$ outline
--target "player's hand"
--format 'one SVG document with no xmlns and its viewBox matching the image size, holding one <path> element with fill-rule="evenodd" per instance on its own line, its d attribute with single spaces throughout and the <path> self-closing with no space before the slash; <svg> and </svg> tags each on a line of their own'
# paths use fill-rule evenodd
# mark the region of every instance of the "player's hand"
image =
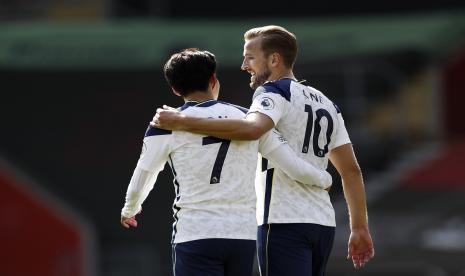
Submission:
<svg viewBox="0 0 465 276">
<path fill-rule="evenodd" d="M 332 178 L 331 174 L 326 171 L 323 171 L 323 174 L 321 175 L 322 179 L 321 184 L 321 188 L 329 192 L 330 189 L 332 185 Z"/>
<path fill-rule="evenodd" d="M 163 108 L 159 108 L 158 107 L 157 112 L 150 123 L 151 126 L 164 129 L 171 130 L 182 130 L 182 126 L 180 120 L 185 116 L 181 114 L 177 109 L 170 107 L 166 105 L 163 105 Z"/>
<path fill-rule="evenodd" d="M 135 227 L 133 228 L 137 227 L 137 219 L 136 221 L 135 216 L 128 218 L 121 216 L 121 221 L 120 221 L 122 226 L 126 228 Z"/>
<path fill-rule="evenodd" d="M 369 261 L 373 258 L 375 254 L 373 242 L 370 234 L 368 228 L 362 228 L 358 229 L 353 229 L 351 232 L 348 244 L 348 254 L 347 259 L 351 259 L 355 268 L 358 269 L 362 267 Z"/>
</svg>

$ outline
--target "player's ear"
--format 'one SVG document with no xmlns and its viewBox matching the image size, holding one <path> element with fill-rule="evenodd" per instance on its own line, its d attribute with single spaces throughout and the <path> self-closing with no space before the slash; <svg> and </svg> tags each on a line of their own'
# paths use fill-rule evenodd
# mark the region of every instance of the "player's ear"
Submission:
<svg viewBox="0 0 465 276">
<path fill-rule="evenodd" d="M 216 77 L 216 74 L 213 74 L 210 78 L 209 82 L 212 88 L 212 91 L 218 83 L 217 83 L 218 81 Z"/>
<path fill-rule="evenodd" d="M 174 87 L 171 87 L 172 92 L 177 96 L 182 97 L 182 96 L 179 92 L 178 93 Z"/>
<path fill-rule="evenodd" d="M 279 53 L 275 52 L 270 55 L 270 60 L 271 66 L 276 67 L 280 64 L 281 60 L 281 55 Z"/>
</svg>

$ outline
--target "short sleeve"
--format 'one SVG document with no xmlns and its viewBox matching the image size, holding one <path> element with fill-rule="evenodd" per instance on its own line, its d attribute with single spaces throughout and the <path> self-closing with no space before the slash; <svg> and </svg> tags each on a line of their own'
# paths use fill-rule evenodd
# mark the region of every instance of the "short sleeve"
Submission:
<svg viewBox="0 0 465 276">
<path fill-rule="evenodd" d="M 259 112 L 266 115 L 272 119 L 275 125 L 279 122 L 280 118 L 286 113 L 288 102 L 285 98 L 278 94 L 272 93 L 260 93 L 254 98 L 251 106 L 248 113 Z"/>
<path fill-rule="evenodd" d="M 342 145 L 351 143 L 347 130 L 345 126 L 344 120 L 341 113 L 337 113 L 337 128 L 335 137 L 333 145 L 331 149 L 338 147 Z"/>
</svg>

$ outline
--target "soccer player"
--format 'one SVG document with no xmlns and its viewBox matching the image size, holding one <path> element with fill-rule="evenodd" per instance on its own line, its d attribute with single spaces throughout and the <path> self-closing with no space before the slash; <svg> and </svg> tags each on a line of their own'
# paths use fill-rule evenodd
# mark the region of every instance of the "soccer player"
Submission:
<svg viewBox="0 0 465 276">
<path fill-rule="evenodd" d="M 352 259 L 355 269 L 364 266 L 374 255 L 374 248 L 368 225 L 364 185 L 361 171 L 359 166 L 339 108 L 321 92 L 312 87 L 304 85 L 294 77 L 293 68 L 298 50 L 297 40 L 294 34 L 279 26 L 265 26 L 251 29 L 245 33 L 244 58 L 241 69 L 251 74 L 250 85 L 255 91 L 251 107 L 246 117 L 242 119 L 208 120 L 189 116 L 175 111 L 168 107 L 158 109 L 152 124 L 165 129 L 174 129 L 206 134 L 224 139 L 255 140 L 274 127 L 281 132 L 292 148 L 300 157 L 322 169 L 326 169 L 329 159 L 341 175 L 345 198 L 348 205 L 351 232 L 348 244 L 348 258 Z M 315 186 L 302 185 L 287 177 L 279 165 L 269 162 L 263 174 L 261 188 L 257 188 L 258 197 L 257 210 L 257 217 L 259 224 L 257 243 L 261 274 L 267 276 L 294 275 L 324 275 L 327 263 L 333 243 L 335 227 L 335 216 L 328 192 Z"/>
<path fill-rule="evenodd" d="M 311 165 L 295 155 L 291 148 L 277 132 L 272 130 L 263 135 L 259 141 L 234 141 L 179 131 L 169 131 L 149 126 L 146 132 L 141 155 L 127 189 L 126 201 L 121 213 L 121 224 L 126 228 L 138 226 L 135 216 L 141 211 L 142 204 L 152 189 L 158 174 L 168 161 L 174 175 L 175 197 L 173 206 L 174 218 L 172 244 L 174 275 L 179 276 L 229 275 L 234 276 L 244 276 L 251 275 L 256 247 L 256 225 L 255 212 L 256 198 L 254 188 L 254 181 L 257 167 L 258 151 L 272 162 L 280 166 L 284 172 L 281 177 L 289 177 L 307 189 L 322 190 L 329 187 L 331 183 L 331 176 L 323 170 Z M 164 67 L 165 77 L 173 92 L 185 100 L 185 104 L 179 109 L 181 114 L 206 118 L 243 118 L 247 111 L 240 107 L 223 102 L 217 101 L 220 85 L 216 77 L 216 61 L 213 54 L 195 49 L 187 49 L 171 56 Z"/>
</svg>

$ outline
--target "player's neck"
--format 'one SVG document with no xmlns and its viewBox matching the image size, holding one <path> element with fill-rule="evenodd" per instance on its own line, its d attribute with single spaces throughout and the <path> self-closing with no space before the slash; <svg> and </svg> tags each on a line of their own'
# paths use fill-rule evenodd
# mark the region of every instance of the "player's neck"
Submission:
<svg viewBox="0 0 465 276">
<path fill-rule="evenodd" d="M 274 81 L 282 79 L 291 79 L 296 80 L 296 79 L 292 71 L 293 70 L 281 70 L 279 71 L 273 72 L 268 79 L 270 81 Z"/>
<path fill-rule="evenodd" d="M 214 100 L 212 93 L 204 92 L 200 91 L 196 91 L 192 93 L 191 93 L 185 97 L 184 96 L 184 101 L 187 102 L 203 102 L 211 100 Z"/>
</svg>

